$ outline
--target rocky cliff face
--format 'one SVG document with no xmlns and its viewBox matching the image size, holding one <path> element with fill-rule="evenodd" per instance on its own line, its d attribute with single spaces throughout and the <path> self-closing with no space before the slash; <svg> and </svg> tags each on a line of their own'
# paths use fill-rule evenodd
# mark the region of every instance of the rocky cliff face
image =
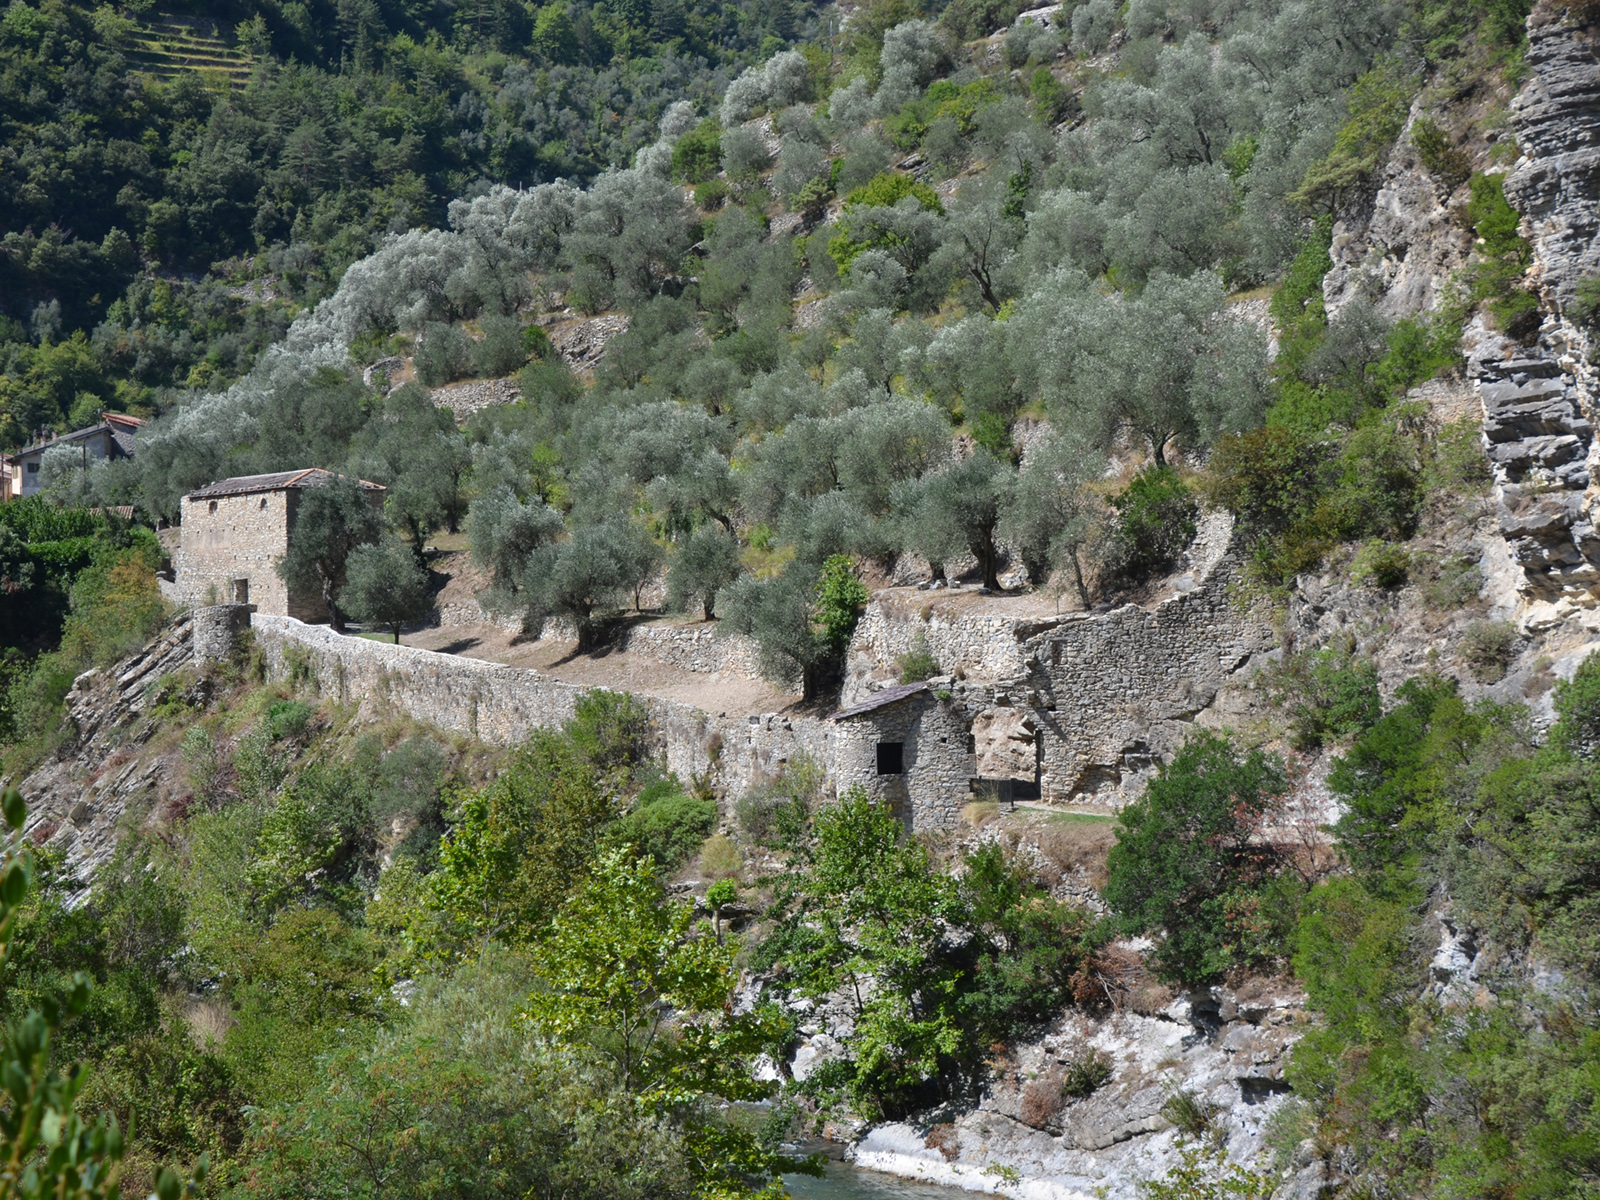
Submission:
<svg viewBox="0 0 1600 1200">
<path fill-rule="evenodd" d="M 1330 316 L 1336 316 L 1350 303 L 1365 299 L 1383 317 L 1395 319 L 1435 310 L 1445 297 L 1453 274 L 1466 265 L 1472 249 L 1472 236 L 1453 215 L 1466 200 L 1466 184 L 1452 189 L 1428 173 L 1411 142 L 1410 131 L 1420 113 L 1414 110 L 1385 168 L 1376 194 L 1342 214 L 1335 224 L 1330 252 L 1334 267 L 1324 279 L 1324 297 Z"/>
<path fill-rule="evenodd" d="M 165 700 L 202 704 L 210 686 L 202 675 L 181 672 L 193 662 L 192 621 L 184 614 L 154 642 L 108 671 L 92 670 L 76 678 L 65 702 L 74 737 L 55 755 L 18 784 L 30 803 L 24 835 L 31 842 L 63 852 L 68 870 L 84 881 L 114 854 L 121 822 L 130 811 L 148 813 L 183 790 L 183 763 L 173 747 L 151 743 L 159 724 L 151 717 L 151 708 Z"/>
<path fill-rule="evenodd" d="M 1575 298 L 1578 281 L 1600 273 L 1600 62 L 1592 32 L 1572 25 L 1565 6 L 1544 1 L 1529 18 L 1528 80 L 1511 104 L 1512 128 L 1522 155 L 1503 183 L 1508 201 L 1523 214 L 1523 232 L 1534 248 L 1529 279 L 1537 286 L 1546 315 L 1534 343 L 1522 346 L 1477 324 L 1467 335 L 1467 370 L 1477 387 L 1485 412 L 1485 443 L 1495 472 L 1501 529 L 1526 576 L 1524 628 L 1547 628 L 1574 620 L 1591 629 L 1600 627 L 1594 590 L 1600 582 L 1600 535 L 1596 535 L 1592 480 L 1599 465 L 1593 431 L 1600 386 L 1591 359 L 1591 338 L 1563 315 Z"/>
<path fill-rule="evenodd" d="M 1565 5 L 1543 0 L 1529 17 L 1527 57 L 1531 76 L 1512 103 L 1513 129 L 1523 156 L 1504 183 L 1508 200 L 1522 213 L 1537 256 L 1533 273 L 1551 309 L 1557 313 L 1573 301 L 1578 280 L 1600 274 L 1600 213 L 1595 202 L 1600 195 L 1600 63 L 1592 31 L 1575 28 L 1567 18 Z"/>
</svg>

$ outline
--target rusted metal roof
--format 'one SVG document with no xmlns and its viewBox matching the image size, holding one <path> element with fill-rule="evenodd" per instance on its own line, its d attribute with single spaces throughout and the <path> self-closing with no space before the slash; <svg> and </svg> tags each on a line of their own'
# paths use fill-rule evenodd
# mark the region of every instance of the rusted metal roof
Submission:
<svg viewBox="0 0 1600 1200">
<path fill-rule="evenodd" d="M 187 498 L 192 500 L 211 499 L 272 491 L 309 488 L 324 486 L 335 478 L 347 478 L 321 468 L 308 468 L 299 470 L 230 478 L 209 484 L 188 494 Z M 385 491 L 384 486 L 358 479 L 361 488 L 370 491 Z"/>
<path fill-rule="evenodd" d="M 891 686 L 874 693 L 871 698 L 851 708 L 833 714 L 829 719 L 835 721 L 845 720 L 886 706 L 907 698 L 915 694 L 929 689 L 929 684 L 925 681 L 910 684 Z"/>
</svg>

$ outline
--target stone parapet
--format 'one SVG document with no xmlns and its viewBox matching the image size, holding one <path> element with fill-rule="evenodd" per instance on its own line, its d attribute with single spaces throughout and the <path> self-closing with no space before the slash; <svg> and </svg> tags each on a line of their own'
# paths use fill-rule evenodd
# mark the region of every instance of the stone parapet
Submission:
<svg viewBox="0 0 1600 1200">
<path fill-rule="evenodd" d="M 197 664 L 227 660 L 235 653 L 245 632 L 250 628 L 252 614 L 256 612 L 255 605 L 230 603 L 196 608 L 193 614 L 193 657 Z"/>
</svg>

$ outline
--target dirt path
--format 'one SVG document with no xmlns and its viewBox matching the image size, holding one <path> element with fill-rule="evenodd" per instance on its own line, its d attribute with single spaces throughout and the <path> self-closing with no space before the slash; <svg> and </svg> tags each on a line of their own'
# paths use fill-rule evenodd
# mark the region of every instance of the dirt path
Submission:
<svg viewBox="0 0 1600 1200">
<path fill-rule="evenodd" d="M 402 635 L 403 644 L 535 670 L 564 682 L 590 687 L 601 686 L 688 704 L 717 715 L 799 711 L 798 698 L 762 680 L 751 679 L 733 672 L 703 674 L 680 669 L 649 658 L 603 648 L 591 655 L 577 655 L 575 643 L 550 640 L 519 641 L 512 632 L 490 625 L 457 625 L 427 629 Z"/>
</svg>

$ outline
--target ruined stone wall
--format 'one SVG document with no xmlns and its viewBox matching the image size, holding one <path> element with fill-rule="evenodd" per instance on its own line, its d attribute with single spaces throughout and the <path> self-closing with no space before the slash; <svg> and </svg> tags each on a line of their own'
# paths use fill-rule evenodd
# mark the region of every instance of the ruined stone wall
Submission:
<svg viewBox="0 0 1600 1200">
<path fill-rule="evenodd" d="M 890 602 L 875 600 L 864 611 L 847 654 L 846 681 L 840 703 L 849 708 L 869 696 L 868 683 L 876 677 L 896 676 L 896 661 L 906 655 L 920 635 L 943 673 L 960 673 L 980 679 L 1006 679 L 1024 675 L 1029 667 L 1023 640 L 1067 618 L 1024 621 L 1004 616 L 943 612 L 932 602 L 915 618 L 896 612 Z"/>
<path fill-rule="evenodd" d="M 175 556 L 177 592 L 183 603 L 200 605 L 208 602 L 219 603 L 235 601 L 235 580 L 248 579 L 248 601 L 261 612 L 317 620 L 325 618 L 320 596 L 292 596 L 274 570 L 274 562 L 285 553 L 298 494 L 291 491 L 276 491 L 206 500 L 182 500 L 182 540 Z"/>
<path fill-rule="evenodd" d="M 1140 791 L 1157 761 L 1166 759 L 1192 730 L 1192 719 L 1214 701 L 1220 688 L 1254 671 L 1253 656 L 1271 651 L 1276 639 L 1267 619 L 1231 605 L 1228 592 L 1235 573 L 1230 559 L 1224 561 L 1196 591 L 1170 599 L 1149 610 L 1130 605 L 1103 615 L 1080 615 L 1026 642 L 1032 662 L 1026 688 L 997 693 L 994 702 L 1031 707 L 1042 728 L 1042 798 L 1047 801 L 1119 805 Z"/>
<path fill-rule="evenodd" d="M 513 403 L 521 398 L 520 384 L 515 377 L 489 380 L 477 380 L 447 385 L 430 391 L 430 399 L 435 406 L 449 408 L 458 422 L 462 422 L 472 415 L 489 407 Z"/>
<path fill-rule="evenodd" d="M 342 635 L 286 617 L 257 613 L 252 620 L 255 640 L 265 656 L 270 677 L 296 680 L 342 701 L 385 709 L 492 744 L 509 745 L 521 740 L 531 729 L 556 726 L 569 719 L 585 689 L 526 669 Z M 837 726 L 823 720 L 777 713 L 719 718 L 686 704 L 641 696 L 652 717 L 657 741 L 669 769 L 685 782 L 702 775 L 730 801 L 754 785 L 775 778 L 792 758 L 804 752 L 832 776 Z"/>
</svg>

